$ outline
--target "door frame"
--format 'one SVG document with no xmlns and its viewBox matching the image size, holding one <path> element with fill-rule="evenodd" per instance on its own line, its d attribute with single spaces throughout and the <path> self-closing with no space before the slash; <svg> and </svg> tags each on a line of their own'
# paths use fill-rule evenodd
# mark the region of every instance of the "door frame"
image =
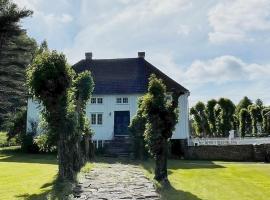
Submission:
<svg viewBox="0 0 270 200">
<path fill-rule="evenodd" d="M 116 110 L 118 111 L 114 111 L 114 125 L 113 129 L 114 137 L 127 137 L 129 134 L 128 133 L 124 135 L 123 133 L 123 135 L 119 135 L 115 134 L 115 120 L 116 118 L 115 117 L 117 112 L 128 112 L 129 114 L 129 124 L 131 119 L 130 118 L 130 110 Z"/>
</svg>

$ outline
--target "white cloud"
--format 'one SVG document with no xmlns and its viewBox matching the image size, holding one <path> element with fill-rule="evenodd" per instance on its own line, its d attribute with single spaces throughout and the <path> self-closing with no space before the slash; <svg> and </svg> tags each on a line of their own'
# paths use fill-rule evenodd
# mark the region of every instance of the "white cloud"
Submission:
<svg viewBox="0 0 270 200">
<path fill-rule="evenodd" d="M 74 45 L 65 49 L 65 52 L 68 56 L 71 63 L 77 62 L 83 55 L 87 51 L 94 51 L 94 56 L 99 55 L 113 57 L 128 56 L 133 54 L 139 49 L 146 50 L 150 42 L 153 45 L 160 42 L 164 39 L 164 43 L 169 40 L 169 34 L 175 34 L 177 37 L 177 26 L 176 21 L 180 24 L 177 20 L 182 11 L 188 9 L 193 5 L 187 0 L 173 0 L 169 1 L 151 0 L 133 1 L 135 0 L 126 1 L 120 0 L 120 4 L 101 1 L 103 0 L 94 3 L 95 9 L 92 10 L 93 2 L 84 0 L 81 3 L 81 12 L 77 19 L 79 19 L 80 29 L 77 33 L 74 39 Z M 185 30 L 183 34 L 187 34 L 187 30 Z"/>
<path fill-rule="evenodd" d="M 240 59 L 233 56 L 223 56 L 204 61 L 194 61 L 188 68 L 185 72 L 184 76 L 187 78 L 187 82 L 192 83 L 201 83 L 199 84 L 208 83 L 216 83 L 220 84 L 228 82 L 239 81 L 264 80 L 268 80 L 270 76 L 270 65 L 261 65 L 254 63 L 249 64 L 244 62 Z"/>
<path fill-rule="evenodd" d="M 270 0 L 227 0 L 219 3 L 209 10 L 208 17 L 210 26 L 213 28 L 213 31 L 209 33 L 209 40 L 214 43 L 223 43 L 227 41 L 253 41 L 257 37 L 259 32 L 270 31 Z M 257 34 L 253 34 L 255 31 Z"/>
<path fill-rule="evenodd" d="M 152 63 L 159 67 L 159 69 L 190 90 L 191 94 L 191 105 L 195 104 L 198 100 L 206 101 L 212 98 L 226 97 L 231 99 L 236 103 L 244 96 L 248 96 L 254 100 L 258 98 L 262 98 L 266 104 L 270 104 L 269 82 L 270 80 L 270 64 L 247 63 L 237 57 L 226 55 L 207 60 L 197 60 L 192 62 L 185 70 L 180 68 L 180 66 L 175 63 L 173 55 L 169 53 L 165 54 L 153 54 Z"/>
<path fill-rule="evenodd" d="M 178 34 L 184 36 L 188 36 L 190 34 L 190 30 L 191 31 L 189 26 L 185 25 L 179 25 L 179 27 L 177 31 Z"/>
</svg>

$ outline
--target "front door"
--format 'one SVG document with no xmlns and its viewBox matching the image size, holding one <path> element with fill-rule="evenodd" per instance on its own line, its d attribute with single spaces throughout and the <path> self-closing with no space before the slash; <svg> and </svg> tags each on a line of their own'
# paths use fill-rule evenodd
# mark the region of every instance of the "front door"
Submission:
<svg viewBox="0 0 270 200">
<path fill-rule="evenodd" d="M 117 136 L 123 136 L 128 135 L 128 128 L 130 121 L 130 112 L 128 111 L 115 111 L 114 114 L 114 135 Z"/>
</svg>

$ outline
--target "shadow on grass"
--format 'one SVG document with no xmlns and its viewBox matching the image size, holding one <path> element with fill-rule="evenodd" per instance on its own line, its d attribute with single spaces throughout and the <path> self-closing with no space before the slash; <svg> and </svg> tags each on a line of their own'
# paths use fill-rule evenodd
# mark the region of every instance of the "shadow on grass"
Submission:
<svg viewBox="0 0 270 200">
<path fill-rule="evenodd" d="M 161 195 L 162 196 L 161 199 L 164 200 L 202 200 L 202 199 L 193 194 L 189 192 L 187 192 L 180 190 L 175 189 L 174 187 L 170 185 L 165 188 L 159 188 L 158 191 Z"/>
<path fill-rule="evenodd" d="M 62 182 L 56 179 L 55 180 L 49 183 L 44 184 L 40 189 L 46 190 L 45 191 L 39 194 L 29 194 L 27 193 L 16 196 L 18 198 L 26 200 L 44 200 L 48 199 L 55 200 L 64 200 L 69 199 L 69 196 L 71 193 L 73 186 L 76 183 L 68 182 Z"/>
<path fill-rule="evenodd" d="M 10 148 L 0 149 L 0 162 L 11 162 L 30 163 L 49 164 L 57 164 L 56 158 L 56 154 L 35 154 L 25 153 L 21 152 L 20 148 L 18 147 L 16 148 Z"/>
</svg>

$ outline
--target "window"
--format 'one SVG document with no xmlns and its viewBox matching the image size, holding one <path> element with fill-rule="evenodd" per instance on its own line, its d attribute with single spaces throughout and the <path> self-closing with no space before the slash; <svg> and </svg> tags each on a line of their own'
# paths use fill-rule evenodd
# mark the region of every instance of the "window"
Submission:
<svg viewBox="0 0 270 200">
<path fill-rule="evenodd" d="M 103 98 L 97 98 L 97 102 L 98 104 L 102 104 L 103 102 Z"/>
<path fill-rule="evenodd" d="M 99 98 L 92 97 L 94 98 L 91 98 L 91 104 L 103 104 L 103 98 L 99 97 Z"/>
<path fill-rule="evenodd" d="M 126 97 L 123 98 L 123 103 L 126 104 L 128 103 L 128 98 Z"/>
<path fill-rule="evenodd" d="M 97 114 L 97 123 L 98 125 L 102 125 L 102 120 L 103 122 L 102 118 L 102 114 Z"/>
<path fill-rule="evenodd" d="M 91 124 L 94 125 L 96 124 L 96 114 L 91 114 Z"/>
<path fill-rule="evenodd" d="M 116 103 L 121 104 L 122 102 L 122 98 L 116 98 Z"/>
<path fill-rule="evenodd" d="M 96 98 L 91 98 L 91 104 L 96 104 Z"/>
<path fill-rule="evenodd" d="M 119 104 L 128 104 L 128 97 L 122 97 L 124 98 L 118 97 L 116 99 L 116 103 Z"/>
<path fill-rule="evenodd" d="M 91 116 L 91 124 L 94 125 L 102 125 L 103 123 L 103 114 L 101 113 L 92 113 Z"/>
</svg>

